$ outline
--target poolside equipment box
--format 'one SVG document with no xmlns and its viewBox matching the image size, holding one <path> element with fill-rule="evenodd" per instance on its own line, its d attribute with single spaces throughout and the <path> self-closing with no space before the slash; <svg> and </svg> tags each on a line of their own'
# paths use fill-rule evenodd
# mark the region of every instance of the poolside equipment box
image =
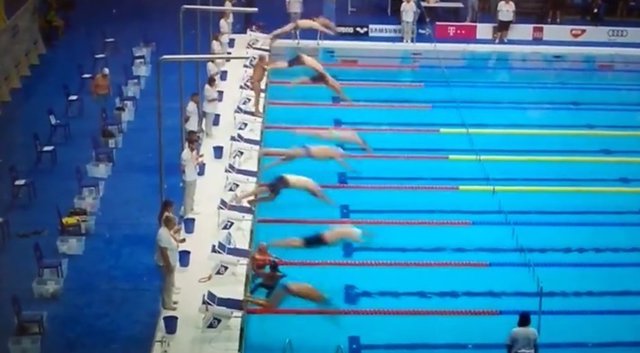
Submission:
<svg viewBox="0 0 640 353">
<path fill-rule="evenodd" d="M 112 172 L 112 163 L 96 162 L 91 162 L 86 165 L 86 169 L 88 177 L 96 178 L 100 178 L 105 179 L 109 177 Z"/>
<path fill-rule="evenodd" d="M 79 195 L 74 198 L 74 208 L 80 208 L 85 210 L 89 213 L 95 213 L 99 211 L 100 205 L 100 197 L 88 197 Z"/>
<path fill-rule="evenodd" d="M 72 255 L 83 255 L 85 248 L 85 238 L 83 237 L 67 236 L 63 236 L 58 238 L 56 242 L 59 254 Z"/>
<path fill-rule="evenodd" d="M 9 348 L 9 353 L 41 353 L 41 336 L 37 335 L 26 335 L 24 336 L 13 336 L 9 338 L 8 346 Z"/>
<path fill-rule="evenodd" d="M 62 293 L 63 285 L 64 282 L 62 278 L 35 278 L 32 284 L 32 288 L 35 298 L 45 298 L 50 299 L 59 297 Z"/>
</svg>

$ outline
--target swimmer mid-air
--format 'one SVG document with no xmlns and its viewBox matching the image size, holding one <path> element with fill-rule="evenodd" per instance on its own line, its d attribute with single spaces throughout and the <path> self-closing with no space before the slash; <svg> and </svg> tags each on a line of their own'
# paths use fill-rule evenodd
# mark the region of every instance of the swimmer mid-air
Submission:
<svg viewBox="0 0 640 353">
<path fill-rule="evenodd" d="M 257 290 L 261 288 L 267 291 L 264 297 L 269 298 L 277 288 L 281 280 L 286 277 L 286 274 L 280 272 L 278 262 L 272 262 L 269 266 L 269 272 L 263 273 L 260 277 L 260 281 L 253 286 L 250 290 L 250 294 L 253 295 Z"/>
<path fill-rule="evenodd" d="M 369 145 L 360 137 L 358 133 L 352 130 L 336 129 L 315 130 L 305 129 L 299 129 L 294 131 L 297 134 L 301 135 L 305 135 L 313 137 L 320 139 L 328 140 L 337 142 L 352 143 L 358 145 L 369 153 L 373 152 Z"/>
<path fill-rule="evenodd" d="M 290 238 L 272 242 L 270 246 L 275 247 L 298 248 L 311 248 L 335 244 L 336 243 L 341 241 L 362 242 L 363 231 L 357 228 L 350 226 L 342 226 L 333 228 L 305 237 Z"/>
<path fill-rule="evenodd" d="M 352 171 L 352 168 L 348 165 L 344 159 L 345 155 L 344 151 L 340 148 L 333 146 L 302 146 L 302 147 L 286 149 L 264 149 L 260 152 L 262 156 L 281 157 L 280 159 L 262 167 L 262 170 L 266 170 L 275 166 L 301 158 L 308 158 L 321 161 L 328 160 L 333 160 L 337 162 L 347 170 Z"/>
<path fill-rule="evenodd" d="M 341 86 L 334 78 L 329 75 L 321 64 L 315 59 L 305 54 L 300 53 L 288 61 L 277 61 L 269 64 L 269 69 L 276 69 L 289 68 L 299 66 L 305 66 L 311 69 L 316 73 L 312 76 L 292 81 L 292 84 L 315 83 L 323 84 L 332 90 L 344 101 L 350 102 L 350 100 L 344 93 Z"/>
<path fill-rule="evenodd" d="M 335 24 L 329 20 L 323 17 L 317 17 L 310 19 L 300 19 L 290 23 L 276 30 L 268 35 L 274 39 L 281 35 L 296 31 L 303 30 L 316 30 L 330 35 L 334 35 L 338 32 Z"/>
<path fill-rule="evenodd" d="M 251 297 L 246 297 L 245 302 L 259 306 L 268 309 L 273 309 L 278 307 L 287 296 L 292 296 L 320 304 L 328 304 L 328 298 L 312 286 L 305 283 L 289 283 L 278 286 L 268 298 L 264 299 L 259 299 Z"/>
<path fill-rule="evenodd" d="M 241 195 L 237 195 L 232 198 L 232 202 L 240 202 L 248 198 L 254 197 L 256 198 L 248 201 L 249 205 L 254 206 L 257 202 L 271 201 L 278 197 L 281 191 L 288 188 L 306 191 L 315 197 L 329 204 L 333 202 L 324 194 L 321 187 L 312 180 L 307 177 L 287 174 L 284 174 L 277 177 L 272 181 L 265 185 L 261 185 L 249 192 Z M 267 196 L 259 196 L 265 194 Z"/>
</svg>

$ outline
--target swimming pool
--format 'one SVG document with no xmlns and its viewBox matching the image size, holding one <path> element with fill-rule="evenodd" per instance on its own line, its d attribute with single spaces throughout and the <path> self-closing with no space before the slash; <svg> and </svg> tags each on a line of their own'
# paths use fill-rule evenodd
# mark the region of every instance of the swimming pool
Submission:
<svg viewBox="0 0 640 353">
<path fill-rule="evenodd" d="M 276 250 L 276 255 L 300 264 L 281 268 L 291 281 L 308 282 L 329 295 L 339 315 L 318 315 L 315 305 L 288 298 L 281 308 L 311 310 L 302 315 L 247 315 L 244 349 L 248 353 L 281 352 L 289 341 L 294 352 L 333 352 L 340 348 L 345 352 L 457 352 L 471 350 L 503 352 L 505 339 L 521 310 L 530 310 L 538 327 L 537 314 L 541 308 L 541 345 L 549 350 L 565 352 L 637 352 L 640 341 L 640 194 L 640 60 L 635 56 L 500 52 L 485 52 L 330 49 L 311 49 L 341 83 L 355 104 L 340 106 L 327 88 L 309 85 L 292 88 L 286 83 L 308 73 L 301 69 L 272 71 L 269 78 L 263 147 L 284 148 L 306 144 L 331 144 L 292 133 L 292 128 L 341 127 L 358 130 L 375 151 L 369 156 L 350 144 L 342 147 L 354 156 L 347 161 L 357 172 L 347 172 L 335 163 L 300 160 L 261 172 L 261 181 L 267 181 L 282 173 L 305 175 L 323 185 L 336 206 L 327 206 L 300 192 L 285 191 L 277 201 L 258 206 L 253 242 L 313 234 L 335 223 L 349 222 L 371 233 L 364 244 L 347 244 L 315 250 Z M 325 266 L 310 266 L 321 260 Z"/>
</svg>

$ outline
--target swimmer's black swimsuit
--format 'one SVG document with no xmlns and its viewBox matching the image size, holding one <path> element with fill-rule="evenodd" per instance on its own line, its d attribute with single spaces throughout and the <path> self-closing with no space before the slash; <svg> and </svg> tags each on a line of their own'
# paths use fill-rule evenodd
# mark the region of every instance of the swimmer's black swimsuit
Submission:
<svg viewBox="0 0 640 353">
<path fill-rule="evenodd" d="M 310 248 L 322 246 L 327 245 L 327 242 L 326 242 L 322 233 L 317 233 L 310 236 L 303 238 L 303 244 L 305 248 Z"/>
<path fill-rule="evenodd" d="M 280 192 L 284 189 L 289 187 L 290 186 L 288 181 L 285 176 L 280 176 L 276 178 L 273 181 L 266 185 L 266 186 L 271 194 L 275 196 L 279 195 Z"/>
<path fill-rule="evenodd" d="M 315 83 L 325 83 L 327 82 L 327 78 L 325 74 L 323 73 L 317 73 L 309 78 L 310 82 Z"/>
<path fill-rule="evenodd" d="M 290 67 L 299 66 L 304 64 L 303 60 L 301 55 L 297 55 L 289 60 L 288 59 L 287 66 Z"/>
</svg>

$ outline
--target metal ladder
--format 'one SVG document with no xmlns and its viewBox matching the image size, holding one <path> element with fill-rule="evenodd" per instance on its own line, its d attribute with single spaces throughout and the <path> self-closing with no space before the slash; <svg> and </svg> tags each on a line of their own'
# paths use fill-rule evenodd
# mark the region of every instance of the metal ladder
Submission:
<svg viewBox="0 0 640 353">
<path fill-rule="evenodd" d="M 337 345 L 336 349 L 334 353 L 344 353 L 344 351 L 342 345 Z"/>
</svg>

